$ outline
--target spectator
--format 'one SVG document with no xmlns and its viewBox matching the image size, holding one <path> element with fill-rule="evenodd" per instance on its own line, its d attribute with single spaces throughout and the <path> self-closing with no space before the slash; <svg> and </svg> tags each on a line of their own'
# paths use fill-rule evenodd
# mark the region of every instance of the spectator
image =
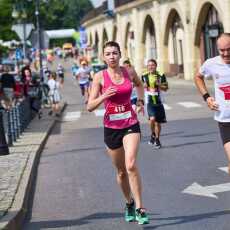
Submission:
<svg viewBox="0 0 230 230">
<path fill-rule="evenodd" d="M 55 72 L 51 72 L 49 76 L 48 84 L 49 88 L 49 97 L 51 105 L 51 112 L 50 110 L 49 115 L 53 115 L 51 114 L 55 113 L 55 116 L 59 117 L 60 115 L 60 102 L 61 98 L 59 90 L 60 86 L 60 84 L 57 80 L 57 76 Z"/>
<path fill-rule="evenodd" d="M 74 62 L 71 68 L 72 73 L 74 80 L 76 77 L 76 75 L 79 68 L 77 64 L 75 63 Z"/>
<path fill-rule="evenodd" d="M 27 68 L 23 69 L 22 74 L 22 80 L 23 84 L 24 92 L 25 97 L 29 96 L 28 95 L 29 86 L 32 81 L 32 73 L 30 69 L 25 69 Z"/>
<path fill-rule="evenodd" d="M 64 70 L 63 66 L 59 63 L 57 69 L 57 74 L 60 80 L 61 84 L 65 83 L 64 82 Z"/>
<path fill-rule="evenodd" d="M 31 110 L 32 110 L 38 114 L 38 115 L 39 120 L 42 116 L 41 105 L 41 99 L 42 95 L 41 94 L 40 85 L 37 79 L 33 78 L 31 72 L 29 69 L 25 69 L 24 74 L 24 81 L 23 79 L 24 87 L 24 95 L 29 99 L 30 105 Z"/>
<path fill-rule="evenodd" d="M 0 64 L 0 78 L 3 72 L 3 66 L 4 65 Z"/>
<path fill-rule="evenodd" d="M 21 72 L 22 77 L 25 77 L 23 76 L 24 74 L 25 70 L 29 70 L 31 74 L 31 72 L 30 61 L 27 59 L 26 59 L 22 62 L 24 62 L 24 66 L 22 67 Z"/>
<path fill-rule="evenodd" d="M 3 101 L 6 109 L 9 110 L 11 107 L 13 102 L 14 94 L 15 80 L 13 75 L 9 73 L 9 67 L 6 65 L 3 66 L 3 71 L 1 77 L 1 85 L 3 93 Z"/>
</svg>

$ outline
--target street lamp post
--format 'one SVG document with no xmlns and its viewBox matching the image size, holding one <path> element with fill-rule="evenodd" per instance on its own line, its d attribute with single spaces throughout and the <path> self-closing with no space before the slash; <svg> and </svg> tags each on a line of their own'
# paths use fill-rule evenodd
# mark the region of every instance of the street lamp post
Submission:
<svg viewBox="0 0 230 230">
<path fill-rule="evenodd" d="M 41 42 L 41 37 L 40 22 L 39 13 L 40 15 L 39 11 L 40 5 L 40 0 L 36 0 L 35 7 L 36 24 L 37 30 L 37 35 L 38 47 L 39 61 L 40 77 L 40 78 L 43 82 L 43 77 L 42 62 Z"/>
<path fill-rule="evenodd" d="M 26 57 L 26 22 L 25 22 L 27 15 L 23 6 L 18 6 L 16 5 L 13 10 L 12 13 L 12 17 L 15 19 L 19 19 L 22 24 L 22 31 L 23 35 L 22 37 L 23 51 L 23 55 L 25 59 Z"/>
<path fill-rule="evenodd" d="M 23 31 L 23 54 L 24 58 L 28 57 L 26 55 L 26 22 L 25 22 L 27 15 L 24 9 L 23 8 L 22 17 Z"/>
</svg>

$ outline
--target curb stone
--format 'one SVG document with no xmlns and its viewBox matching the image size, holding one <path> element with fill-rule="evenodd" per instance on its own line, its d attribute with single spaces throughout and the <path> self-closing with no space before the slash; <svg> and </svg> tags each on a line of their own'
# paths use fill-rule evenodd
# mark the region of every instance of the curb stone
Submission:
<svg viewBox="0 0 230 230">
<path fill-rule="evenodd" d="M 3 230 L 20 230 L 23 223 L 28 210 L 30 192 L 32 189 L 32 184 L 37 172 L 37 168 L 39 163 L 40 155 L 53 128 L 58 120 L 54 119 L 50 124 L 41 142 L 29 155 L 26 164 L 22 173 L 12 205 L 8 211 L 7 210 L 7 214 L 0 219 L 0 229 Z M 61 114 L 66 109 L 67 103 L 65 102 L 61 110 Z"/>
</svg>

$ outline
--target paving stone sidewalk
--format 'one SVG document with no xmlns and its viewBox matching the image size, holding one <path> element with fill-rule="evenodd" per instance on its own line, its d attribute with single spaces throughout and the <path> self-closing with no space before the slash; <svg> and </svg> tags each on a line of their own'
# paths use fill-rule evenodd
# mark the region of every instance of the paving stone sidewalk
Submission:
<svg viewBox="0 0 230 230">
<path fill-rule="evenodd" d="M 19 230 L 26 213 L 26 209 L 28 205 L 29 192 L 31 187 L 33 177 L 35 176 L 37 164 L 39 160 L 39 156 L 45 143 L 49 133 L 51 130 L 57 119 L 53 117 L 48 116 L 48 109 L 44 109 L 42 119 L 34 118 L 28 127 L 13 146 L 14 147 L 10 147 L 10 154 L 8 155 L 0 156 L 0 229 L 10 229 Z M 62 105 L 63 110 L 67 104 Z"/>
</svg>

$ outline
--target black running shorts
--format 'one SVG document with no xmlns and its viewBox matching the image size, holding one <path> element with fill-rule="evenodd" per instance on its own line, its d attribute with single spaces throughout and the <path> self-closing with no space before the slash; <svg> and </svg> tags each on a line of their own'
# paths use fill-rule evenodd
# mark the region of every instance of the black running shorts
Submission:
<svg viewBox="0 0 230 230">
<path fill-rule="evenodd" d="M 137 123 L 127 128 L 121 129 L 113 129 L 105 127 L 104 128 L 104 141 L 106 145 L 109 149 L 115 149 L 119 148 L 123 146 L 123 137 L 128 134 L 133 133 L 141 133 L 141 132 L 140 128 L 139 123 Z"/>
<path fill-rule="evenodd" d="M 218 122 L 220 133 L 221 138 L 223 143 L 223 145 L 227 143 L 228 142 L 230 142 L 230 122 Z"/>
<path fill-rule="evenodd" d="M 165 110 L 163 104 L 158 104 L 154 105 L 150 103 L 147 104 L 147 108 L 148 116 L 150 117 L 154 117 L 156 121 L 156 122 L 161 123 L 165 123 L 166 121 L 166 117 Z"/>
</svg>

